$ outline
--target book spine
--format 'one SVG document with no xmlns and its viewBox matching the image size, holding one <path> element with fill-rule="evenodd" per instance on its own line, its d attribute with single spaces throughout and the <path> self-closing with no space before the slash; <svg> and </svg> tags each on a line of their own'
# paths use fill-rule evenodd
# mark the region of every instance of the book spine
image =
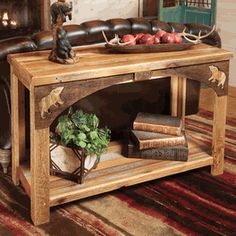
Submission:
<svg viewBox="0 0 236 236">
<path fill-rule="evenodd" d="M 136 130 L 146 131 L 162 133 L 167 134 L 177 135 L 177 136 L 181 134 L 181 127 L 174 127 L 161 125 L 145 123 L 135 122 L 133 124 L 133 129 Z"/>
<path fill-rule="evenodd" d="M 146 140 L 137 140 L 136 138 L 136 142 L 138 142 L 139 148 L 140 150 L 152 148 L 167 147 L 180 145 L 184 145 L 185 144 L 185 140 L 184 136 L 177 136 L 175 137 L 171 137 L 154 139 Z"/>
<path fill-rule="evenodd" d="M 128 150 L 127 157 L 132 158 L 152 159 L 160 160 L 164 160 L 183 161 L 187 161 L 188 159 L 188 149 L 186 146 L 169 148 L 161 148 L 155 149 L 139 150 L 133 145 L 128 144 Z"/>
</svg>

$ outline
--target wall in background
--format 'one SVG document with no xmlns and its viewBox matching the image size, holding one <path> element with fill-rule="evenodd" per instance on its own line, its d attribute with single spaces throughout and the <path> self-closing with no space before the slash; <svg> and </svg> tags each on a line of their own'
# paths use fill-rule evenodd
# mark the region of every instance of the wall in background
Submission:
<svg viewBox="0 0 236 236">
<path fill-rule="evenodd" d="M 79 24 L 85 21 L 93 20 L 98 19 L 105 20 L 113 18 L 124 18 L 135 17 L 139 16 L 139 13 L 142 12 L 142 4 L 143 0 L 73 0 L 73 17 L 72 21 L 66 23 L 69 24 Z M 57 0 L 51 0 L 51 3 L 55 2 Z"/>
<path fill-rule="evenodd" d="M 233 52 L 234 54 L 234 59 L 233 57 L 231 61 L 230 76 L 230 86 L 232 86 L 236 87 L 236 29 L 235 25 L 236 19 L 236 1 L 234 0 L 221 0 L 217 1 L 217 30 L 218 30 L 222 40 L 222 47 Z"/>
</svg>

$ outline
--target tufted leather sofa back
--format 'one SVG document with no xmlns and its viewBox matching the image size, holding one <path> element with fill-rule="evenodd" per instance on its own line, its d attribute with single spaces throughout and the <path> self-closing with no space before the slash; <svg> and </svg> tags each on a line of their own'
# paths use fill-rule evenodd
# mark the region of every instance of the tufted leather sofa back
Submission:
<svg viewBox="0 0 236 236">
<path fill-rule="evenodd" d="M 162 29 L 168 32 L 182 32 L 186 26 L 188 32 L 194 34 L 198 34 L 199 30 L 204 34 L 210 31 L 210 27 L 205 25 L 195 24 L 190 24 L 168 23 L 162 21 L 156 20 L 152 20 L 150 21 L 144 18 L 134 18 L 124 19 L 118 18 L 120 19 L 111 19 L 106 21 L 98 20 L 91 21 L 85 22 L 79 25 L 68 25 L 64 26 L 68 33 L 68 37 L 70 41 L 72 46 L 76 46 L 97 43 L 104 42 L 104 40 L 101 32 L 104 31 L 109 38 L 113 38 L 115 33 L 121 36 L 125 34 L 148 33 L 155 34 L 158 30 Z M 42 31 L 37 33 L 31 37 L 17 37 L 4 40 L 0 40 L 0 60 L 5 60 L 8 53 L 13 53 L 38 50 L 42 50 L 51 49 L 53 40 L 52 33 L 51 31 Z M 203 42 L 217 47 L 221 47 L 221 40 L 219 35 L 216 31 L 207 38 L 203 40 Z"/>
<path fill-rule="evenodd" d="M 68 33 L 68 37 L 70 41 L 73 46 L 95 43 L 104 42 L 104 39 L 101 32 L 104 31 L 109 38 L 113 38 L 115 34 L 122 36 L 125 34 L 129 34 L 146 33 L 154 34 L 161 29 L 170 32 L 182 32 L 186 27 L 188 32 L 194 34 L 198 34 L 200 29 L 204 35 L 205 34 L 210 31 L 210 27 L 208 26 L 196 24 L 190 24 L 168 23 L 162 21 L 156 20 L 149 21 L 144 18 L 130 18 L 128 19 L 111 19 L 106 21 L 98 20 L 90 21 L 83 23 L 80 25 L 70 25 L 64 26 Z M 49 31 L 45 32 L 40 32 L 36 34 L 33 38 L 38 50 L 43 50 L 52 48 L 52 33 Z M 219 36 L 216 30 L 211 36 L 203 41 L 214 46 L 221 47 L 221 41 Z"/>
</svg>

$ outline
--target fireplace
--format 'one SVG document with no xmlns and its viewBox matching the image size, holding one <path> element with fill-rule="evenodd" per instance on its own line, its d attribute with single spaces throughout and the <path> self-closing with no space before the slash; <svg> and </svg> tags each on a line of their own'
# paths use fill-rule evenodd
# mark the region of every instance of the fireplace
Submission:
<svg viewBox="0 0 236 236">
<path fill-rule="evenodd" d="M 41 0 L 1 0 L 0 3 L 0 39 L 7 38 L 14 36 L 17 36 L 31 34 L 36 31 L 40 30 L 41 26 L 40 17 L 41 13 L 40 4 Z"/>
</svg>

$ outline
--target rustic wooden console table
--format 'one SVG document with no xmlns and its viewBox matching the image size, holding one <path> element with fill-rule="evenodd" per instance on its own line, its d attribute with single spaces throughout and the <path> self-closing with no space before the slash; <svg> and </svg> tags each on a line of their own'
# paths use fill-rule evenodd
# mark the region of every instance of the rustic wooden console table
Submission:
<svg viewBox="0 0 236 236">
<path fill-rule="evenodd" d="M 211 171 L 214 176 L 223 173 L 225 127 L 229 66 L 229 60 L 233 53 L 206 45 L 197 45 L 185 51 L 160 53 L 134 54 L 116 54 L 108 53 L 104 47 L 92 47 L 80 48 L 77 53 L 80 57 L 79 63 L 74 65 L 60 65 L 47 60 L 48 52 L 38 52 L 15 54 L 8 57 L 11 68 L 11 95 L 12 117 L 12 177 L 14 182 L 17 186 L 20 181 L 31 199 L 31 216 L 35 225 L 48 222 L 50 218 L 50 207 L 67 202 L 83 198 L 104 192 L 166 176 L 205 166 L 211 166 Z M 109 86 L 121 83 L 130 83 L 142 80 L 158 79 L 158 76 L 171 75 L 171 93 L 172 97 L 171 110 L 172 115 L 182 117 L 183 121 L 185 116 L 186 78 L 208 83 L 211 88 L 215 90 L 215 96 L 213 138 L 213 142 L 211 155 L 199 146 L 193 140 L 189 139 L 190 155 L 188 162 L 178 162 L 136 159 L 129 159 L 124 157 L 119 153 L 120 145 L 111 145 L 110 150 L 116 153 L 116 157 L 100 163 L 97 169 L 89 175 L 87 180 L 82 185 L 53 176 L 49 175 L 50 164 L 49 159 L 49 128 L 51 123 L 60 113 L 78 100 Z M 25 88 L 29 90 L 30 98 L 30 168 L 19 161 L 25 157 L 25 103 L 23 93 Z M 51 108 L 51 113 L 46 112 Z"/>
</svg>

